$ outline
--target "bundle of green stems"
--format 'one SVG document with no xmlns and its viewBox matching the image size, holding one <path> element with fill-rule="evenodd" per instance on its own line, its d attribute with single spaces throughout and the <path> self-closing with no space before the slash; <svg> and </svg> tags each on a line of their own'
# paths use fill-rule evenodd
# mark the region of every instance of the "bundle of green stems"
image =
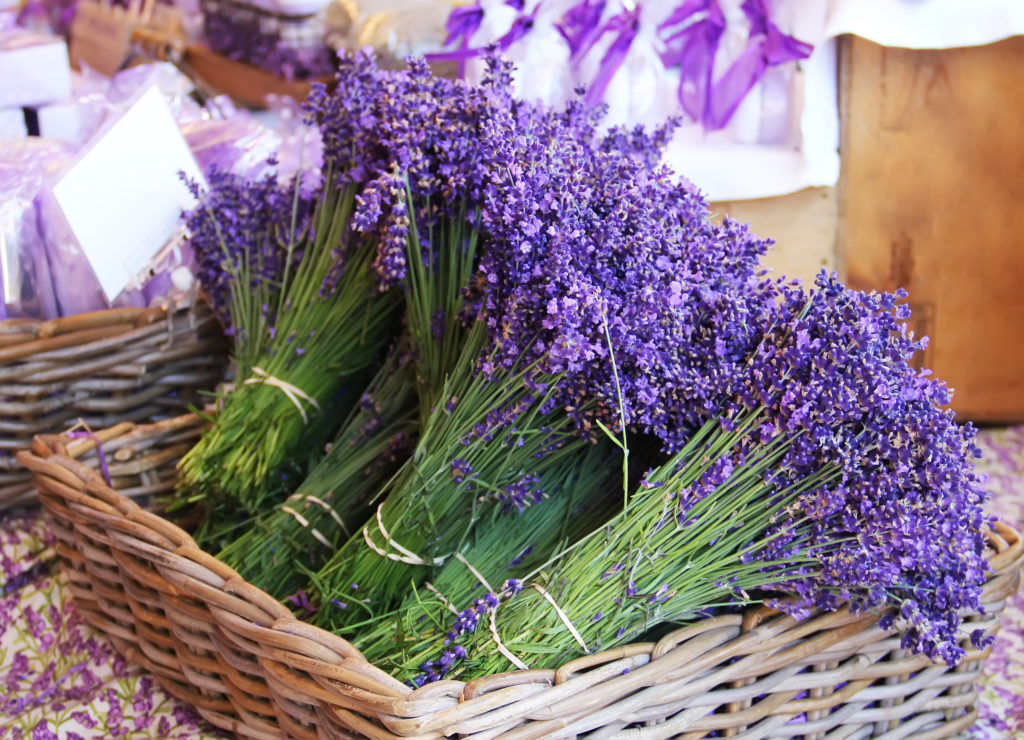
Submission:
<svg viewBox="0 0 1024 740">
<path fill-rule="evenodd" d="M 551 490 L 548 497 L 521 510 L 494 509 L 478 524 L 472 537 L 423 584 L 410 583 L 411 591 L 394 611 L 365 622 L 351 625 L 341 633 L 353 642 L 371 662 L 390 671 L 411 676 L 427 656 L 410 654 L 407 649 L 427 643 L 448 631 L 452 615 L 469 606 L 484 594 L 499 595 L 508 580 L 520 578 L 568 546 L 604 523 L 620 498 L 615 489 L 616 470 L 608 462 L 615 458 L 615 450 L 602 440 L 575 459 L 567 459 L 548 472 L 541 484 Z"/>
<path fill-rule="evenodd" d="M 247 524 L 244 533 L 219 553 L 218 558 L 236 569 L 245 579 L 281 599 L 304 587 L 311 572 L 315 573 L 342 543 L 363 525 L 370 514 L 372 498 L 403 464 L 414 446 L 417 433 L 415 383 L 411 365 L 406 358 L 395 358 L 383 365 L 370 383 L 331 444 L 328 452 L 290 497 Z"/>
<path fill-rule="evenodd" d="M 478 362 L 486 347 L 487 335 L 483 322 L 476 322 L 469 334 L 461 357 L 446 382 L 438 404 L 426 420 L 413 456 L 384 491 L 371 523 L 347 541 L 316 576 L 312 585 L 320 608 L 313 621 L 331 630 L 390 611 L 407 594 L 411 582 L 421 582 L 446 556 L 460 549 L 472 534 L 477 524 L 529 477 L 544 478 L 548 470 L 577 457 L 592 443 L 583 437 L 566 413 L 550 400 L 559 378 L 540 374 L 531 367 L 514 369 L 500 378 L 489 378 L 478 370 Z M 354 609 L 328 609 L 332 599 L 345 600 L 355 589 L 363 592 Z"/>
<path fill-rule="evenodd" d="M 285 463 L 306 448 L 320 446 L 325 440 L 310 439 L 308 432 L 315 418 L 344 384 L 380 361 L 383 350 L 394 337 L 400 306 L 397 296 L 380 293 L 373 266 L 373 241 L 351 234 L 348 227 L 354 200 L 354 187 L 339 190 L 327 187 L 317 205 L 309 233 L 289 250 L 302 255 L 295 270 L 285 272 L 275 324 L 263 326 L 261 351 L 237 358 L 237 376 L 234 388 L 224 399 L 210 429 L 180 463 L 180 485 L 188 501 L 210 498 L 249 513 L 259 513 L 269 505 L 268 495 L 279 488 L 274 477 Z M 338 271 L 338 249 L 343 252 L 344 265 L 332 286 L 325 290 Z M 245 284 L 238 284 L 235 292 L 245 293 Z"/>
<path fill-rule="evenodd" d="M 765 482 L 765 475 L 783 463 L 790 442 L 783 436 L 759 448 L 738 467 L 720 465 L 731 460 L 758 419 L 756 412 L 734 432 L 725 431 L 717 420 L 708 422 L 681 451 L 647 474 L 620 513 L 525 576 L 520 583 L 509 586 L 473 618 L 471 630 L 459 629 L 467 623 L 434 607 L 430 614 L 445 617 L 443 629 L 432 625 L 418 642 L 406 641 L 402 646 L 403 661 L 396 665 L 395 677 L 416 684 L 442 676 L 467 680 L 518 668 L 550 668 L 578 656 L 631 642 L 658 625 L 696 620 L 709 608 L 750 603 L 761 588 L 783 582 L 818 562 L 812 550 L 777 562 L 757 556 L 772 539 L 772 527 L 788 515 L 787 507 L 801 495 L 835 479 L 838 473 L 828 468 L 779 490 Z M 730 471 L 709 494 L 689 505 L 686 495 L 710 471 Z M 799 531 L 801 520 L 786 523 Z"/>
</svg>

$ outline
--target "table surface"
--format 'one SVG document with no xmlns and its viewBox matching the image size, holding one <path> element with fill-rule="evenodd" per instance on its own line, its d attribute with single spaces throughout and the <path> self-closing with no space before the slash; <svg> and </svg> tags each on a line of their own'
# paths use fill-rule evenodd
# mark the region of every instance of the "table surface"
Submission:
<svg viewBox="0 0 1024 740">
<path fill-rule="evenodd" d="M 177 701 L 162 691 L 153 679 L 118 656 L 107 640 L 84 623 L 70 600 L 61 570 L 52 567 L 52 542 L 38 513 L 0 518 L 0 568 L 4 585 L 0 592 L 0 740 L 27 738 L 34 740 L 120 737 L 213 738 L 219 735 L 202 721 L 192 708 Z M 977 739 L 1024 737 L 1024 590 L 1008 604 L 982 689 L 979 720 L 971 734 Z M 1020 528 L 1024 525 L 1024 426 L 982 430 L 980 439 L 985 455 L 979 466 L 987 476 L 994 514 Z"/>
</svg>

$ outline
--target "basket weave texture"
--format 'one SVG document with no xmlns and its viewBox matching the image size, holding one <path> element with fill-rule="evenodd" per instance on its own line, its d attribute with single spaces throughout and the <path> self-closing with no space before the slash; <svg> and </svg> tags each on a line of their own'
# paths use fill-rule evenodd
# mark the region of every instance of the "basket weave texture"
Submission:
<svg viewBox="0 0 1024 740">
<path fill-rule="evenodd" d="M 81 419 L 86 429 L 100 430 L 124 422 L 147 422 L 181 415 L 192 405 L 202 406 L 201 390 L 211 389 L 223 378 L 227 346 L 220 326 L 204 303 L 143 309 L 114 309 L 45 321 L 23 320 L 0 321 L 0 510 L 32 501 L 35 496 L 30 474 L 16 463 L 15 452 L 28 447 L 35 434 L 60 432 Z"/>
<path fill-rule="evenodd" d="M 188 534 L 112 489 L 96 471 L 95 441 L 42 435 L 18 459 L 31 471 L 59 541 L 58 549 L 80 610 L 126 657 L 152 672 L 167 691 L 195 705 L 209 722 L 244 737 L 499 738 L 695 738 L 728 736 L 746 738 L 954 738 L 975 722 L 976 685 L 990 649 L 973 650 L 966 637 L 974 628 L 995 634 L 1005 601 L 1017 589 L 1024 549 L 1019 533 L 999 523 L 989 535 L 991 575 L 984 590 L 985 613 L 964 615 L 966 659 L 956 669 L 901 651 L 899 633 L 880 630 L 877 615 L 840 612 L 815 615 L 800 621 L 765 608 L 704 620 L 672 632 L 656 643 L 640 643 L 584 657 L 552 670 L 517 671 L 464 682 L 447 680 L 411 690 L 365 660 L 350 643 L 296 619 L 286 607 L 201 550 Z M 171 460 L 197 436 L 201 420 L 190 416 L 101 435 L 114 483 L 128 487 L 173 485 Z"/>
</svg>

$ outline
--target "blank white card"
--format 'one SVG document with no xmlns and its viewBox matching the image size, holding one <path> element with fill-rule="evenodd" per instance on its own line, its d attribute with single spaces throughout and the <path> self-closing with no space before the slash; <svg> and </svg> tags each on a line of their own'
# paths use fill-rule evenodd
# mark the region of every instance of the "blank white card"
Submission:
<svg viewBox="0 0 1024 740">
<path fill-rule="evenodd" d="M 94 272 L 108 302 L 112 301 L 149 267 L 152 260 L 177 232 L 182 210 L 192 207 L 195 201 L 178 173 L 203 183 L 202 175 L 159 89 L 153 85 L 142 93 L 126 111 L 95 138 L 88 148 L 52 188 L 55 199 Z"/>
</svg>

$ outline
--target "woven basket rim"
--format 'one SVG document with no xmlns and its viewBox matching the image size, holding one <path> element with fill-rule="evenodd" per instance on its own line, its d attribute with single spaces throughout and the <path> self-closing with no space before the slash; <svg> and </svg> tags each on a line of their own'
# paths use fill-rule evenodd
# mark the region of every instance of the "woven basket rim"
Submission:
<svg viewBox="0 0 1024 740">
<path fill-rule="evenodd" d="M 766 653 L 761 663 L 768 668 L 814 648 L 826 657 L 834 646 L 871 631 L 886 636 L 876 625 L 881 613 L 851 613 L 847 607 L 797 620 L 767 607 L 757 606 L 679 627 L 655 643 L 634 643 L 573 659 L 556 669 L 510 671 L 465 681 L 447 679 L 412 689 L 371 663 L 347 640 L 297 619 L 283 603 L 249 583 L 228 566 L 201 550 L 186 531 L 147 511 L 106 484 L 96 471 L 75 459 L 96 446 L 92 439 L 69 440 L 64 435 L 37 435 L 30 449 L 19 453 L 17 461 L 37 475 L 65 481 L 60 493 L 69 507 L 93 520 L 102 522 L 114 544 L 130 554 L 159 564 L 160 573 L 173 585 L 203 601 L 221 624 L 283 664 L 278 680 L 288 681 L 288 669 L 305 671 L 316 678 L 307 703 L 334 702 L 336 689 L 374 697 L 391 731 L 405 734 L 470 731 L 485 716 L 490 723 L 502 721 L 501 709 L 480 709 L 506 695 L 523 695 L 523 702 L 537 710 L 558 701 L 560 685 L 602 681 L 600 692 L 643 685 L 655 668 L 699 676 L 701 671 L 740 655 L 755 640 Z M 989 600 L 1005 600 L 1024 560 L 1024 539 L 1011 525 L 997 521 L 987 535 L 991 548 L 989 585 L 1001 579 L 1002 590 Z M 120 425 L 138 438 L 167 426 L 167 421 L 146 425 Z M 926 656 L 907 657 L 907 674 L 933 664 Z M 179 426 L 203 422 L 194 414 L 167 420 Z M 791 645 L 801 635 L 811 636 L 810 647 Z M 969 654 L 968 660 L 983 660 L 989 648 Z M 80 492 L 71 486 L 77 480 L 85 484 Z"/>
<path fill-rule="evenodd" d="M 154 306 L 106 309 L 45 320 L 9 319 L 0 321 L 0 455 L 5 475 L 0 483 L 0 511 L 33 504 L 35 497 L 29 472 L 12 466 L 15 450 L 29 447 L 34 435 L 69 429 L 79 421 L 98 431 L 124 420 L 143 422 L 184 413 L 190 403 L 201 403 L 200 392 L 213 389 L 223 377 L 226 344 L 220 321 L 204 299 L 196 292 L 175 295 Z"/>
</svg>

